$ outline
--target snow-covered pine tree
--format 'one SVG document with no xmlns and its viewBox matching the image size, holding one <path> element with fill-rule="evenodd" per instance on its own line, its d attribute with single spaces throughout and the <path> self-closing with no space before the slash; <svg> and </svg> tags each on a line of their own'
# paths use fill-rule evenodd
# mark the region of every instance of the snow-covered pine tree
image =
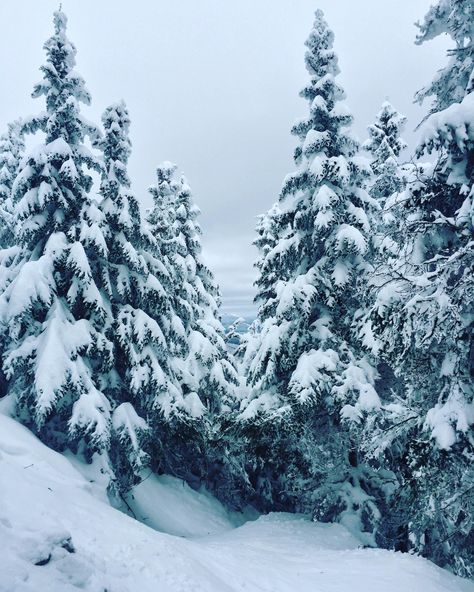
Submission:
<svg viewBox="0 0 474 592">
<path fill-rule="evenodd" d="M 258 287 L 255 300 L 261 304 L 260 317 L 265 316 L 263 308 L 267 303 L 271 304 L 271 298 L 275 276 L 271 273 L 261 273 L 267 255 L 278 243 L 279 219 L 282 213 L 277 202 L 265 214 L 259 215 L 257 219 L 256 232 L 257 236 L 253 242 L 258 251 L 258 257 L 253 266 L 260 272 L 254 286 Z M 239 335 L 233 355 L 237 365 L 239 374 L 242 378 L 246 379 L 253 359 L 260 345 L 258 337 L 261 328 L 259 319 L 255 318 L 245 333 Z"/>
<path fill-rule="evenodd" d="M 406 117 L 400 114 L 389 102 L 385 101 L 376 117 L 375 122 L 368 127 L 369 139 L 362 145 L 372 156 L 371 166 L 374 174 L 374 180 L 371 185 L 370 194 L 375 198 L 383 201 L 394 193 L 399 192 L 403 184 L 403 177 L 397 160 L 402 150 L 406 147 L 406 142 L 399 136 L 406 123 Z"/>
<path fill-rule="evenodd" d="M 0 297 L 0 312 L 3 336 L 5 342 L 4 369 L 10 381 L 8 391 L 16 400 L 18 418 L 34 429 L 46 443 L 57 448 L 80 446 L 89 455 L 108 446 L 110 435 L 110 403 L 98 387 L 98 377 L 112 362 L 112 348 L 103 331 L 110 313 L 107 303 L 97 285 L 89 255 L 103 254 L 105 241 L 97 226 L 86 223 L 81 214 L 84 206 L 89 204 L 92 181 L 89 171 L 96 161 L 84 144 L 85 136 L 96 137 L 97 130 L 81 117 L 79 104 L 91 101 L 82 79 L 75 69 L 76 49 L 66 36 L 66 16 L 60 11 L 54 14 L 55 33 L 44 45 L 48 61 L 42 68 L 43 80 L 35 86 L 33 97 L 45 96 L 46 112 L 29 120 L 27 127 L 30 131 L 42 130 L 46 137 L 24 159 L 13 185 L 13 197 L 21 256 L 15 277 Z"/>
<path fill-rule="evenodd" d="M 357 457 L 356 437 L 342 422 L 343 418 L 358 420 L 361 414 L 380 403 L 374 388 L 376 373 L 355 342 L 351 330 L 351 321 L 358 308 L 356 283 L 363 280 L 368 267 L 366 256 L 370 247 L 373 212 L 379 207 L 364 187 L 371 173 L 368 163 L 358 155 L 358 145 L 348 129 L 353 119 L 343 102 L 344 92 L 336 80 L 339 70 L 337 57 L 333 49 L 333 33 L 328 28 L 321 11 L 317 11 L 313 28 L 307 41 L 305 59 L 311 82 L 299 93 L 309 103 L 309 115 L 294 125 L 292 133 L 300 140 L 295 152 L 296 171 L 285 179 L 277 207 L 266 217 L 271 223 L 271 240 L 263 238 L 264 246 L 258 266 L 260 341 L 249 371 L 250 397 L 240 417 L 243 432 L 258 452 L 254 461 L 256 471 L 249 477 L 260 490 L 258 495 L 267 497 L 268 506 L 313 511 L 318 518 L 325 520 L 339 519 L 359 530 L 373 531 L 378 513 Z"/>
<path fill-rule="evenodd" d="M 174 444 L 174 454 L 168 454 L 168 465 L 154 467 L 158 470 L 170 470 L 191 482 L 195 479 L 212 479 L 211 475 L 205 475 L 209 451 L 208 440 L 212 438 L 217 417 L 232 406 L 235 398 L 234 391 L 237 380 L 236 373 L 226 349 L 223 327 L 218 316 L 218 288 L 210 271 L 203 262 L 201 254 L 201 230 L 197 221 L 199 210 L 194 203 L 189 185 L 184 177 L 178 175 L 176 165 L 166 162 L 157 168 L 157 184 L 149 189 L 155 202 L 147 217 L 150 232 L 156 239 L 157 254 L 167 267 L 170 284 L 168 288 L 171 297 L 176 337 L 171 345 L 171 365 L 181 393 L 180 405 L 176 405 L 167 423 L 168 436 L 159 423 L 153 430 L 157 451 L 167 446 L 163 436 L 172 440 Z"/>
<path fill-rule="evenodd" d="M 17 173 L 24 150 L 24 145 L 21 121 L 16 121 L 7 125 L 7 132 L 0 136 L 0 293 L 4 291 L 15 275 L 21 251 L 21 247 L 15 243 L 15 219 L 13 213 L 12 187 Z M 2 368 L 0 368 L 0 396 L 5 395 L 8 386 L 6 378 Z M 0 359 L 2 359 L 5 346 L 4 339 L 0 344 Z"/>
<path fill-rule="evenodd" d="M 364 149 L 370 153 L 373 176 L 369 188 L 370 195 L 377 200 L 381 207 L 381 211 L 377 217 L 372 251 L 370 258 L 373 268 L 377 270 L 398 250 L 393 231 L 397 223 L 393 202 L 406 184 L 408 177 L 413 176 L 416 167 L 411 163 L 399 164 L 400 153 L 407 145 L 400 135 L 406 123 L 406 117 L 400 114 L 389 102 L 385 101 L 375 119 L 368 129 L 369 137 L 363 145 Z M 368 279 L 368 283 L 360 293 L 360 310 L 355 327 L 363 343 L 369 350 L 373 345 L 374 337 L 367 319 L 374 304 L 374 289 L 367 289 L 371 284 L 380 285 L 384 280 L 376 273 L 371 273 Z M 377 368 L 379 376 L 376 387 L 379 394 L 382 398 L 390 397 L 393 389 L 398 387 L 398 382 L 391 367 L 385 362 L 378 360 Z"/>
<path fill-rule="evenodd" d="M 179 287 L 183 290 L 176 296 L 182 308 L 186 295 L 194 310 L 186 328 L 188 332 L 189 351 L 186 371 L 195 376 L 192 384 L 182 375 L 183 384 L 191 391 L 196 390 L 199 398 L 209 412 L 218 414 L 223 407 L 229 407 L 233 402 L 233 392 L 236 381 L 235 369 L 230 362 L 225 345 L 224 329 L 218 315 L 219 298 L 219 290 L 212 273 L 203 261 L 201 253 L 201 229 L 197 220 L 200 210 L 194 203 L 190 188 L 185 178 L 180 176 L 175 205 L 175 234 L 177 241 L 177 248 L 174 259 L 174 265 L 184 271 L 184 284 Z"/>
<path fill-rule="evenodd" d="M 16 177 L 24 150 L 24 144 L 21 121 L 16 121 L 8 125 L 7 132 L 0 136 L 0 247 L 2 249 L 13 246 L 14 242 L 14 225 L 12 191 L 13 183 Z"/>
<path fill-rule="evenodd" d="M 381 278 L 372 315 L 373 331 L 377 340 L 376 346 L 404 383 L 403 393 L 384 407 L 384 412 L 376 419 L 378 439 L 372 428 L 368 436 L 371 443 L 380 453 L 388 450 L 387 456 L 397 474 L 400 485 L 392 501 L 387 539 L 389 544 L 417 551 L 460 574 L 473 576 L 474 570 L 474 421 L 473 356 L 474 244 L 473 240 L 474 138 L 472 123 L 474 117 L 473 66 L 474 4 L 463 0 L 443 0 L 432 6 L 420 28 L 419 43 L 446 32 L 454 42 L 448 66 L 438 73 L 433 83 L 419 94 L 419 99 L 434 96 L 432 112 L 423 125 L 418 154 L 428 153 L 437 158 L 432 165 L 418 165 L 414 178 L 393 203 L 397 223 L 393 229 L 393 242 L 399 247 L 378 271 Z"/>
<path fill-rule="evenodd" d="M 149 254 L 150 246 L 149 237 L 143 226 L 138 202 L 130 189 L 131 183 L 126 169 L 132 146 L 129 137 L 130 119 L 126 105 L 122 102 L 108 107 L 102 117 L 104 136 L 98 145 L 103 153 L 103 166 L 101 188 L 102 200 L 98 206 L 92 204 L 93 211 L 100 210 L 106 247 L 102 267 L 107 272 L 102 276 L 104 289 L 109 295 L 113 320 L 108 327 L 108 338 L 114 345 L 114 363 L 101 388 L 110 400 L 115 401 L 117 405 L 112 414 L 113 438 L 110 454 L 117 476 L 116 486 L 123 490 L 138 479 L 139 473 L 148 462 L 147 446 L 150 429 L 147 422 L 154 413 L 161 413 L 174 404 L 179 395 L 169 364 L 170 354 L 167 341 L 170 331 L 170 298 L 162 283 L 168 279 L 166 268 Z"/>
<path fill-rule="evenodd" d="M 277 246 L 279 239 L 279 232 L 281 232 L 281 220 L 283 215 L 278 202 L 272 206 L 268 212 L 259 216 L 256 227 L 257 238 L 253 241 L 253 245 L 257 248 L 258 253 L 258 257 L 254 265 L 258 272 L 258 276 L 255 285 L 257 289 L 255 300 L 262 306 L 272 302 L 273 287 L 276 280 L 276 275 L 270 270 L 263 272 L 267 255 Z M 265 316 L 263 309 L 260 313 L 260 317 Z"/>
</svg>

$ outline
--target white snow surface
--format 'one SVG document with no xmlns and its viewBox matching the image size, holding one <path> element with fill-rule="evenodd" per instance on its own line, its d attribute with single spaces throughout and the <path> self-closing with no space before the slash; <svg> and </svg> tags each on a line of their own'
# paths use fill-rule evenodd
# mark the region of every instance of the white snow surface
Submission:
<svg viewBox="0 0 474 592">
<path fill-rule="evenodd" d="M 127 495 L 127 502 L 138 520 L 156 530 L 180 537 L 197 538 L 221 533 L 242 525 L 246 520 L 246 516 L 237 512 L 229 512 L 210 494 L 205 491 L 194 491 L 185 482 L 172 476 L 148 474 L 142 482 L 134 488 L 133 492 Z"/>
<path fill-rule="evenodd" d="M 271 514 L 236 527 L 236 518 L 228 513 L 208 494 L 196 493 L 169 477 L 148 479 L 135 492 L 135 510 L 148 511 L 150 525 L 193 538 L 184 538 L 155 530 L 113 508 L 97 492 L 97 484 L 89 482 L 68 459 L 44 446 L 27 429 L 11 418 L 0 414 L 0 592 L 70 592 L 80 590 L 100 592 L 327 592 L 474 592 L 474 583 L 458 578 L 427 561 L 410 555 L 357 547 L 358 543 L 343 526 L 313 523 L 303 516 L 283 514 Z M 204 523 L 211 535 L 202 536 Z M 168 524 L 162 519 L 166 510 Z"/>
</svg>

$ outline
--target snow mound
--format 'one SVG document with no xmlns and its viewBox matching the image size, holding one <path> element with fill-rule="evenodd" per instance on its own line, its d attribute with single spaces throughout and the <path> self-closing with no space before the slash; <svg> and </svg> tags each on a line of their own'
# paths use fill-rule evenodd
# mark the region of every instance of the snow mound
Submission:
<svg viewBox="0 0 474 592">
<path fill-rule="evenodd" d="M 183 481 L 174 477 L 166 475 L 158 476 L 152 474 L 134 488 L 131 494 L 127 496 L 127 502 L 138 520 L 158 531 L 187 538 L 201 537 L 221 533 L 241 525 L 246 521 L 246 515 L 227 511 L 222 504 L 206 491 L 194 491 Z"/>
<path fill-rule="evenodd" d="M 209 531 L 211 536 L 190 540 L 159 532 L 113 508 L 97 495 L 96 485 L 83 476 L 68 459 L 44 446 L 24 427 L 9 417 L 0 416 L 0 592 L 70 592 L 80 590 L 91 592 L 231 592 L 381 592 L 474 592 L 474 583 L 458 578 L 420 558 L 380 550 L 360 549 L 356 540 L 340 525 L 316 524 L 301 516 L 274 513 L 234 529 L 235 519 L 207 494 L 193 491 L 169 476 L 150 478 L 135 490 L 135 511 L 150 512 L 155 525 L 195 537 Z M 151 513 L 155 494 L 157 508 L 166 507 L 167 524 L 163 508 Z"/>
</svg>

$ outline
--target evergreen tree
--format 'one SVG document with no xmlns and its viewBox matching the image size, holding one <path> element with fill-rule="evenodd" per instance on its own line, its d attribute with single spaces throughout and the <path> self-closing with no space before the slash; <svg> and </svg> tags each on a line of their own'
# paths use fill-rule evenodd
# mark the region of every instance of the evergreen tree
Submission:
<svg viewBox="0 0 474 592">
<path fill-rule="evenodd" d="M 171 365 L 176 376 L 181 397 L 181 404 L 175 408 L 167 427 L 171 432 L 167 436 L 174 444 L 174 451 L 164 466 L 159 466 L 156 470 L 170 470 L 192 482 L 196 479 L 210 479 L 205 465 L 209 439 L 213 437 L 213 428 L 217 416 L 233 405 L 237 376 L 226 349 L 223 327 L 218 317 L 218 289 L 211 272 L 202 261 L 200 236 L 201 232 L 197 219 L 199 212 L 193 201 L 191 191 L 184 177 L 177 175 L 177 165 L 166 162 L 157 168 L 157 185 L 149 188 L 155 202 L 147 218 L 150 232 L 156 239 L 156 254 L 164 263 L 170 283 L 167 289 L 171 295 L 171 305 L 174 315 L 173 324 L 176 336 L 171 347 Z M 164 450 L 163 431 L 162 426 L 154 428 L 155 445 Z"/>
<path fill-rule="evenodd" d="M 18 261 L 20 260 L 21 247 L 16 244 L 15 233 L 15 218 L 13 214 L 14 207 L 12 196 L 14 181 L 20 165 L 20 161 L 24 151 L 24 145 L 21 120 L 8 124 L 7 132 L 0 137 L 0 294 L 6 288 L 16 273 Z M 8 383 L 2 368 L 0 368 L 0 397 L 7 393 Z M 0 359 L 2 359 L 5 346 L 3 339 L 0 348 Z"/>
<path fill-rule="evenodd" d="M 114 465 L 120 466 L 118 488 L 124 489 L 137 480 L 144 465 L 148 463 L 147 444 L 150 432 L 148 422 L 154 413 L 167 411 L 179 394 L 169 364 L 169 297 L 162 283 L 167 276 L 163 266 L 149 255 L 150 244 L 142 223 L 138 202 L 130 190 L 130 181 L 127 171 L 127 165 L 131 150 L 129 135 L 130 119 L 124 102 L 107 107 L 102 117 L 104 136 L 99 145 L 103 153 L 103 170 L 101 188 L 102 200 L 99 205 L 92 204 L 93 212 L 100 209 L 105 245 L 102 267 L 102 285 L 110 300 L 113 320 L 107 330 L 108 339 L 114 346 L 114 361 L 102 387 L 108 398 L 117 404 L 112 416 L 114 439 L 120 441 L 121 446 L 111 446 L 111 455 Z"/>
<path fill-rule="evenodd" d="M 13 185 L 13 198 L 18 228 L 17 240 L 21 248 L 21 257 L 13 280 L 1 295 L 0 308 L 3 337 L 5 342 L 4 369 L 10 381 L 9 392 L 16 400 L 18 417 L 37 432 L 46 443 L 60 449 L 66 446 L 81 447 L 87 455 L 107 447 L 110 440 L 110 403 L 99 388 L 97 377 L 112 364 L 112 345 L 104 335 L 104 327 L 111 315 L 107 300 L 99 289 L 93 270 L 93 258 L 103 254 L 105 241 L 97 225 L 90 225 L 81 214 L 89 204 L 92 181 L 89 169 L 98 165 L 84 143 L 85 137 L 97 138 L 97 130 L 80 115 L 80 103 L 89 103 L 90 97 L 82 79 L 74 69 L 76 49 L 66 36 L 66 16 L 60 11 L 54 14 L 55 34 L 44 44 L 48 62 L 42 67 L 43 79 L 34 89 L 33 97 L 45 96 L 46 112 L 30 120 L 26 126 L 29 131 L 42 130 L 46 138 L 23 159 L 20 170 Z"/>
<path fill-rule="evenodd" d="M 260 452 L 254 462 L 259 476 L 251 476 L 273 507 L 312 510 L 318 519 L 329 520 L 338 518 L 351 527 L 367 531 L 366 542 L 373 542 L 371 535 L 378 515 L 364 471 L 357 458 L 357 433 L 344 426 L 343 419 L 358 421 L 362 413 L 380 403 L 373 386 L 376 372 L 353 339 L 350 323 L 359 308 L 354 283 L 363 279 L 368 269 L 366 257 L 371 245 L 372 219 L 378 203 L 364 189 L 371 172 L 365 160 L 358 156 L 358 145 L 348 130 L 353 118 L 342 102 L 344 91 L 336 81 L 339 70 L 337 57 L 333 49 L 333 34 L 328 28 L 321 11 L 317 11 L 313 29 L 306 43 L 306 65 L 311 81 L 300 93 L 309 103 L 309 115 L 294 125 L 292 133 L 300 140 L 295 152 L 296 171 L 285 178 L 277 207 L 259 224 L 259 241 L 263 246 L 258 266 L 260 273 L 258 281 L 261 330 L 258 349 L 249 369 L 250 398 L 241 416 L 244 432 L 250 441 L 257 437 Z"/>
<path fill-rule="evenodd" d="M 471 84 L 473 67 L 472 54 L 474 8 L 471 2 L 443 0 L 430 9 L 422 25 L 418 41 L 422 42 L 442 33 L 448 33 L 455 43 L 448 66 L 439 73 L 431 86 L 421 92 L 419 97 L 434 96 L 433 112 L 424 124 L 418 154 L 431 153 L 437 158 L 432 165 L 419 165 L 407 187 L 393 202 L 396 223 L 391 230 L 391 237 L 396 247 L 378 271 L 379 278 L 372 318 L 372 330 L 376 340 L 374 344 L 405 385 L 397 398 L 384 405 L 384 412 L 373 417 L 368 434 L 370 445 L 377 453 L 384 454 L 398 474 L 399 486 L 393 498 L 385 537 L 398 548 L 415 550 L 463 575 L 474 574 L 474 501 L 473 440 L 474 408 L 473 327 L 472 304 L 474 295 L 473 182 L 474 135 L 471 128 L 474 114 L 474 95 Z"/>
<path fill-rule="evenodd" d="M 0 248 L 5 248 L 13 246 L 14 242 L 14 225 L 12 191 L 13 183 L 19 168 L 20 163 L 24 150 L 24 145 L 21 120 L 9 124 L 7 132 L 0 137 Z"/>
<path fill-rule="evenodd" d="M 373 176 L 369 191 L 372 197 L 376 199 L 382 208 L 376 220 L 376 231 L 373 237 L 373 249 L 370 255 L 370 261 L 377 272 L 368 274 L 368 285 L 372 287 L 380 284 L 384 281 L 377 273 L 384 264 L 388 257 L 394 256 L 397 252 L 396 235 L 393 231 L 397 223 L 394 204 L 400 191 L 405 187 L 408 178 L 414 176 L 415 166 L 411 163 L 400 165 L 398 159 L 402 150 L 406 148 L 406 142 L 399 136 L 406 123 L 406 117 L 397 112 L 389 102 L 385 101 L 376 117 L 375 122 L 368 127 L 369 137 L 363 146 L 371 155 Z M 360 312 L 357 316 L 355 327 L 361 341 L 370 350 L 374 345 L 374 335 L 367 320 L 374 303 L 374 289 L 367 289 L 367 285 L 359 290 Z M 382 360 L 378 360 L 377 367 L 379 374 L 376 387 L 380 396 L 385 399 L 390 397 L 392 391 L 400 386 L 390 366 Z M 377 353 L 376 347 L 373 353 Z"/>
<path fill-rule="evenodd" d="M 278 203 L 275 203 L 268 212 L 259 216 L 256 228 L 257 237 L 253 242 L 258 251 L 258 257 L 254 265 L 257 270 L 259 275 L 255 283 L 257 290 L 255 301 L 259 303 L 261 307 L 272 302 L 272 287 L 277 278 L 273 270 L 264 270 L 266 258 L 271 251 L 277 246 L 279 239 L 279 233 L 281 226 L 281 222 L 283 215 Z M 260 310 L 260 316 L 265 316 L 264 310 Z"/>
<path fill-rule="evenodd" d="M 406 148 L 406 144 L 400 136 L 407 118 L 397 112 L 389 102 L 384 102 L 380 111 L 377 115 L 375 122 L 368 129 L 370 138 L 362 145 L 372 156 L 372 169 L 375 177 L 370 192 L 373 197 L 384 201 L 393 194 L 401 190 L 403 183 L 402 175 L 397 160 L 402 150 Z"/>
<path fill-rule="evenodd" d="M 201 258 L 201 229 L 197 221 L 200 211 L 194 203 L 190 188 L 185 178 L 181 176 L 175 203 L 175 234 L 177 241 L 177 248 L 174 259 L 174 266 L 185 271 L 181 294 L 177 294 L 177 300 L 181 305 L 187 301 L 191 303 L 194 309 L 192 316 L 185 327 L 188 331 L 189 352 L 187 362 L 187 371 L 194 375 L 193 383 L 197 386 L 197 393 L 207 409 L 213 413 L 219 413 L 223 406 L 233 405 L 233 385 L 237 382 L 235 370 L 230 362 L 225 345 L 224 329 L 218 316 L 219 290 L 211 272 Z M 182 376 L 183 383 L 192 391 L 195 387 Z"/>
</svg>

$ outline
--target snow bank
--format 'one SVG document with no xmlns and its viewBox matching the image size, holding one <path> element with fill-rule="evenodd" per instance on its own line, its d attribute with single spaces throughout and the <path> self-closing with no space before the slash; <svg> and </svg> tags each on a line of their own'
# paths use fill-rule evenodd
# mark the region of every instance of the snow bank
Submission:
<svg viewBox="0 0 474 592">
<path fill-rule="evenodd" d="M 153 520 L 163 528 L 167 527 L 194 536 L 213 531 L 211 536 L 189 540 L 158 532 L 114 509 L 96 495 L 96 484 L 90 482 L 67 459 L 44 446 L 25 428 L 7 416 L 0 416 L 0 592 L 71 592 L 79 589 L 91 592 L 229 592 L 381 592 L 474 592 L 474 584 L 456 577 L 426 561 L 412 556 L 378 550 L 358 548 L 358 543 L 342 526 L 315 524 L 300 516 L 275 513 L 232 529 L 234 518 L 207 494 L 194 492 L 171 477 L 150 478 L 135 490 L 135 510 L 148 511 L 156 494 L 156 507 L 166 508 L 168 524 L 163 509 L 153 513 Z"/>
<path fill-rule="evenodd" d="M 166 475 L 158 476 L 152 474 L 134 488 L 133 492 L 127 496 L 127 502 L 138 520 L 156 530 L 178 536 L 190 538 L 199 537 L 221 533 L 241 525 L 245 522 L 246 518 L 243 514 L 227 511 L 222 504 L 206 491 L 202 490 L 198 492 L 193 490 L 183 481 L 174 477 Z"/>
<path fill-rule="evenodd" d="M 0 592 L 70 592 L 79 589 L 95 592 L 107 590 L 111 592 L 181 592 L 193 590 L 224 590 L 215 576 L 193 559 L 188 549 L 190 542 L 154 531 L 101 501 L 92 492 L 92 487 L 67 459 L 44 446 L 25 428 L 10 418 L 0 415 L 0 582 Z"/>
</svg>

